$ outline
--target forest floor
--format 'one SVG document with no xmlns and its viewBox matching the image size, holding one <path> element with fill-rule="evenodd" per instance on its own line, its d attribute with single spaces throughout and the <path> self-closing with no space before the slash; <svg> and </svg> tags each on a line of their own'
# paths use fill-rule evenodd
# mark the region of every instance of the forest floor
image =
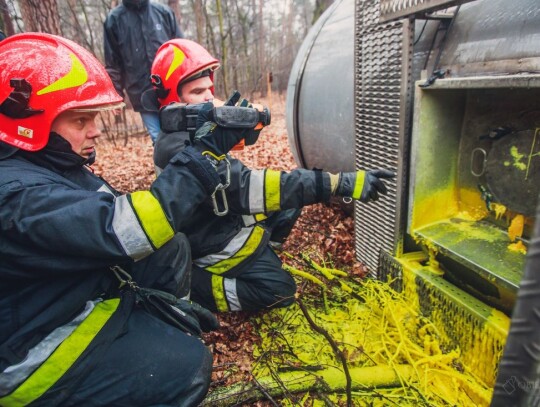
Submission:
<svg viewBox="0 0 540 407">
<path fill-rule="evenodd" d="M 366 271 L 360 263 L 355 262 L 353 239 L 353 218 L 349 216 L 336 204 L 329 205 L 317 204 L 303 209 L 302 214 L 286 242 L 280 255 L 285 259 L 284 252 L 296 257 L 306 253 L 332 263 L 332 267 L 343 269 L 355 276 L 363 277 Z M 219 330 L 205 335 L 204 340 L 213 351 L 214 359 L 213 386 L 224 385 L 251 380 L 251 372 L 253 360 L 253 346 L 259 339 L 253 324 L 259 314 L 253 313 L 241 312 L 217 315 L 221 326 Z M 126 140 L 111 140 L 104 136 L 98 140 L 96 162 L 93 166 L 95 173 L 104 177 L 113 187 L 122 192 L 128 192 L 147 189 L 155 178 L 152 156 L 153 149 L 149 136 L 133 136 Z M 255 169 L 269 168 L 276 170 L 293 170 L 296 166 L 288 142 L 285 119 L 285 98 L 275 96 L 272 101 L 263 100 L 272 110 L 272 124 L 261 132 L 258 143 L 233 154 L 249 167 Z"/>
<path fill-rule="evenodd" d="M 415 297 L 413 290 L 406 295 L 393 291 L 388 284 L 366 277 L 365 267 L 355 261 L 353 221 L 338 204 L 328 205 L 317 204 L 303 209 L 302 214 L 279 254 L 298 284 L 296 303 L 287 308 L 255 313 L 244 312 L 219 314 L 220 329 L 202 336 L 213 353 L 212 385 L 202 406 L 312 407 L 327 406 L 402 406 L 417 407 L 462 406 L 467 407 L 488 406 L 493 386 L 478 379 L 474 368 L 467 367 L 460 358 L 460 352 L 419 310 L 420 299 Z M 95 173 L 102 176 L 121 192 L 147 189 L 155 178 L 150 137 L 143 135 L 114 140 L 104 135 L 97 145 L 98 161 L 93 166 Z M 262 131 L 257 144 L 234 154 L 249 167 L 256 169 L 292 170 L 296 167 L 289 147 L 285 122 L 285 101 L 281 98 L 263 101 L 272 110 L 272 124 Z M 490 367 L 492 362 L 488 353 L 481 365 Z"/>
</svg>

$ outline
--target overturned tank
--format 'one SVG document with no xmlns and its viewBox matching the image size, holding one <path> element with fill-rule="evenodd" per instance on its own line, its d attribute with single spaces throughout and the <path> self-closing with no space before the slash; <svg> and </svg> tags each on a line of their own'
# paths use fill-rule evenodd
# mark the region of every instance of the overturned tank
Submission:
<svg viewBox="0 0 540 407">
<path fill-rule="evenodd" d="M 496 374 L 527 261 L 527 253 L 532 248 L 540 187 L 540 8 L 537 0 L 406 0 L 336 0 L 311 30 L 296 59 L 289 81 L 287 99 L 287 126 L 291 148 L 299 166 L 336 172 L 357 169 L 388 168 L 397 172 L 396 182 L 390 182 L 390 194 L 372 205 L 354 204 L 356 258 L 367 265 L 373 277 L 389 282 L 396 290 L 410 293 L 411 301 L 437 322 L 445 342 L 459 345 L 465 360 L 485 382 L 495 385 Z M 509 395 L 498 387 L 497 397 Z"/>
</svg>

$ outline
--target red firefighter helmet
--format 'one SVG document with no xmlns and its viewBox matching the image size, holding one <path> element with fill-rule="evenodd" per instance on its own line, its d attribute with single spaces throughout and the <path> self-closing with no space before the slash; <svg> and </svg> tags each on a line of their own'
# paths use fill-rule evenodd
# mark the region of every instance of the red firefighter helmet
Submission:
<svg viewBox="0 0 540 407">
<path fill-rule="evenodd" d="M 74 42 L 58 36 L 42 33 L 26 33 L 11 36 L 0 42 L 0 140 L 23 150 L 36 151 L 44 147 L 48 140 L 52 123 L 59 114 L 69 109 L 102 110 L 118 108 L 122 105 L 122 99 L 118 94 L 102 64 L 88 51 Z"/>
<path fill-rule="evenodd" d="M 156 90 L 158 100 L 160 105 L 163 106 L 173 102 L 179 102 L 178 86 L 190 79 L 194 79 L 198 75 L 209 69 L 210 78 L 213 82 L 213 72 L 219 68 L 219 61 L 210 55 L 206 49 L 197 43 L 193 41 L 185 39 L 174 39 L 166 42 L 159 48 L 154 59 L 151 70 L 153 84 Z M 210 91 L 214 92 L 213 87 Z"/>
</svg>

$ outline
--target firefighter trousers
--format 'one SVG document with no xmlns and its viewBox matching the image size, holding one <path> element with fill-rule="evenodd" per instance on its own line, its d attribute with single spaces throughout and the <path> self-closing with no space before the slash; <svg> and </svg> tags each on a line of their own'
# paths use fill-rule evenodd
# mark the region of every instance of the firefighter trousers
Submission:
<svg viewBox="0 0 540 407">
<path fill-rule="evenodd" d="M 94 352 L 89 352 L 83 360 L 75 362 L 81 365 L 88 364 L 92 367 L 86 370 L 83 378 L 70 376 L 71 371 L 77 372 L 78 366 L 73 366 L 48 392 L 32 405 L 96 406 L 197 406 L 206 395 L 211 380 L 212 357 L 209 351 L 198 338 L 190 336 L 166 323 L 136 305 L 131 311 L 112 341 L 105 347 L 97 347 Z M 154 254 L 136 263 L 130 273 L 139 286 L 162 290 L 178 296 L 188 295 L 191 261 L 188 239 L 182 234 L 178 234 Z M 62 403 L 54 402 L 60 398 Z M 93 361 L 94 355 L 99 360 Z M 68 397 L 61 396 L 68 393 Z"/>
<path fill-rule="evenodd" d="M 213 312 L 243 311 L 254 311 L 277 307 L 285 307 L 291 305 L 294 300 L 294 296 L 296 289 L 296 283 L 290 274 L 282 269 L 281 260 L 268 245 L 253 263 L 234 278 L 223 277 L 209 272 L 193 264 L 191 291 L 191 299 Z"/>
</svg>

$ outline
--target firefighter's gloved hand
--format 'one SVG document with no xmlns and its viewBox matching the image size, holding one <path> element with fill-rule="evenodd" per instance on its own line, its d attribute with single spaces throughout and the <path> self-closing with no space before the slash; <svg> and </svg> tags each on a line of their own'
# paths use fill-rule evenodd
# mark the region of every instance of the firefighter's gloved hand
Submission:
<svg viewBox="0 0 540 407">
<path fill-rule="evenodd" d="M 395 173 L 391 171 L 382 169 L 375 169 L 377 170 L 350 172 L 346 172 L 340 173 L 337 181 L 337 185 L 332 190 L 333 194 L 336 195 L 346 197 L 350 197 L 365 203 L 370 201 L 374 201 L 378 200 L 380 194 L 387 195 L 387 188 L 382 179 L 391 179 L 395 177 Z"/>
<path fill-rule="evenodd" d="M 255 145 L 259 137 L 261 131 L 264 127 L 263 123 L 259 123 L 255 128 L 249 131 L 245 138 L 245 145 Z M 269 116 L 270 112 L 268 108 L 262 105 L 258 104 L 254 105 L 246 99 L 244 98 L 237 103 L 237 106 L 255 108 L 260 111 L 266 111 Z"/>
<path fill-rule="evenodd" d="M 201 147 L 206 150 L 209 150 L 218 156 L 221 156 L 228 153 L 240 140 L 244 138 L 250 129 L 241 129 L 229 128 L 227 129 L 217 126 L 217 124 L 211 121 L 213 113 L 212 112 L 214 105 L 210 102 L 204 104 L 198 114 L 195 135 L 193 143 L 195 147 Z"/>
<path fill-rule="evenodd" d="M 191 334 L 200 337 L 202 332 L 209 332 L 219 328 L 219 322 L 212 312 L 194 302 L 186 300 L 179 300 L 173 305 L 184 314 L 183 319 L 187 328 L 186 331 Z"/>
</svg>

